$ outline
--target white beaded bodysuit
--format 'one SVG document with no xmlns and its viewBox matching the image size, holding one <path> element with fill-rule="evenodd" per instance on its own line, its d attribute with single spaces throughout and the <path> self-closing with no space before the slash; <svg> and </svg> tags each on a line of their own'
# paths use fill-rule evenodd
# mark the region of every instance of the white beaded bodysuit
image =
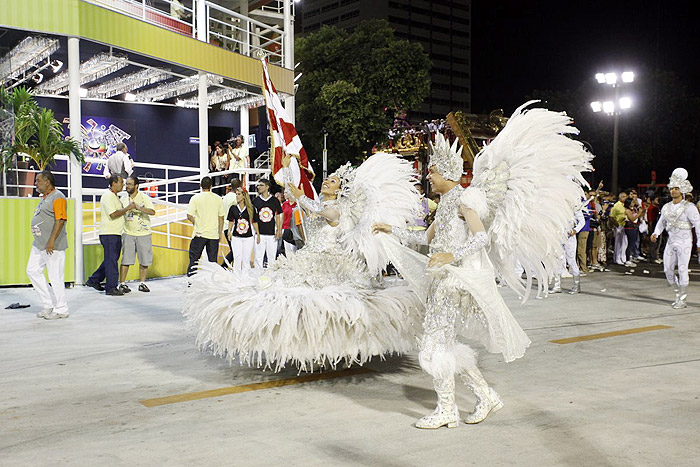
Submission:
<svg viewBox="0 0 700 467">
<path fill-rule="evenodd" d="M 659 220 L 653 233 L 658 237 L 664 229 L 668 232 L 668 241 L 664 250 L 663 259 L 664 271 L 669 284 L 674 285 L 687 286 L 689 282 L 688 267 L 692 251 L 692 230 L 695 226 L 696 232 L 700 232 L 700 215 L 696 206 L 689 202 L 682 200 L 678 203 L 669 202 L 662 207 Z M 700 248 L 700 236 L 696 245 Z M 674 273 L 677 266 L 678 276 Z"/>
</svg>

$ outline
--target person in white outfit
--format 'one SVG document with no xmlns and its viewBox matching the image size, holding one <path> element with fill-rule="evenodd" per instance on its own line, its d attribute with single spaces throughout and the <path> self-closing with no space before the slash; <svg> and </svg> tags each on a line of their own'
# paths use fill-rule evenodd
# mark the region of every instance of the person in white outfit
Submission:
<svg viewBox="0 0 700 467">
<path fill-rule="evenodd" d="M 264 264 L 264 257 L 267 256 L 267 265 L 269 266 L 276 258 L 278 240 L 282 238 L 282 210 L 281 205 L 278 199 L 270 193 L 270 182 L 266 179 L 260 179 L 257 183 L 258 196 L 253 200 L 253 204 L 257 211 L 259 231 L 255 248 L 255 265 L 256 269 L 262 269 Z"/>
<path fill-rule="evenodd" d="M 566 269 L 567 265 L 569 266 L 572 277 L 573 275 L 574 287 L 567 293 L 572 294 L 580 293 L 580 270 L 576 260 L 577 244 L 577 233 L 581 231 L 585 224 L 585 219 L 581 210 L 575 212 L 575 219 L 576 223 L 574 227 L 567 232 L 567 238 L 564 244 L 564 250 L 565 254 L 562 260 L 562 266 L 559 273 L 555 274 L 553 287 L 549 291 L 549 293 L 561 293 L 561 275 Z"/>
<path fill-rule="evenodd" d="M 228 236 L 231 246 L 233 270 L 241 272 L 251 270 L 251 257 L 256 241 L 260 242 L 260 237 L 258 234 L 258 214 L 253 205 L 247 192 L 242 189 L 242 186 L 235 189 L 236 203 L 230 207 L 227 214 L 228 226 Z"/>
<path fill-rule="evenodd" d="M 663 256 L 664 272 L 669 283 L 676 295 L 676 299 L 671 305 L 675 309 L 687 308 L 687 299 L 689 279 L 688 267 L 692 250 L 692 234 L 691 229 L 695 227 L 696 233 L 700 231 L 700 215 L 695 205 L 684 199 L 686 193 L 692 192 L 692 186 L 687 179 L 688 173 L 684 168 L 677 168 L 673 172 L 668 185 L 671 191 L 672 201 L 664 205 L 650 241 L 655 242 L 665 229 L 668 234 L 668 239 Z M 700 254 L 700 234 L 696 245 Z M 678 268 L 678 274 L 674 271 Z"/>
<path fill-rule="evenodd" d="M 38 174 L 36 181 L 37 190 L 43 197 L 36 209 L 31 222 L 31 227 L 34 239 L 26 270 L 28 276 L 34 288 L 41 299 L 43 308 L 37 317 L 47 319 L 68 318 L 69 314 L 65 292 L 64 270 L 65 262 L 65 251 L 68 246 L 65 225 L 67 221 L 67 207 L 66 197 L 55 188 L 55 179 L 52 173 L 47 170 Z M 48 274 L 51 284 L 51 289 L 44 276 L 44 270 L 48 270 Z"/>
</svg>

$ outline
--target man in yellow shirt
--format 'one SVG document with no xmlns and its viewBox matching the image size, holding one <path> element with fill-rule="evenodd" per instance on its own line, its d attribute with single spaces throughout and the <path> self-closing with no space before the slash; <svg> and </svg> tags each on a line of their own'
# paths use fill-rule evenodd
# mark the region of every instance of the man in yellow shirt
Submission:
<svg viewBox="0 0 700 467">
<path fill-rule="evenodd" d="M 614 254 L 614 261 L 616 264 L 623 265 L 627 262 L 626 252 L 627 244 L 627 238 L 624 231 L 624 227 L 626 220 L 626 216 L 624 204 L 628 196 L 628 192 L 620 192 L 619 195 L 618 200 L 611 209 L 610 214 L 610 218 L 615 220 L 616 226 L 615 231 Z"/>
<path fill-rule="evenodd" d="M 109 189 L 100 197 L 101 217 L 99 238 L 104 250 L 104 258 L 102 263 L 85 284 L 100 291 L 105 290 L 106 295 L 118 296 L 125 295 L 118 287 L 119 272 L 118 267 L 118 261 L 121 249 L 124 226 L 124 215 L 137 206 L 132 201 L 125 208 L 117 196 L 122 191 L 124 184 L 123 178 L 115 174 L 109 177 Z M 106 283 L 103 289 L 101 282 L 106 278 Z"/>
<path fill-rule="evenodd" d="M 121 196 L 122 205 L 126 207 L 131 203 L 135 203 L 135 208 L 126 213 L 125 218 L 124 235 L 122 241 L 122 258 L 120 272 L 120 283 L 119 288 L 124 294 L 132 291 L 125 283 L 129 268 L 134 263 L 138 254 L 140 283 L 138 290 L 142 292 L 151 292 L 145 283 L 147 270 L 153 259 L 150 216 L 156 213 L 154 206 L 149 196 L 139 190 L 139 179 L 133 175 L 126 178 L 126 188 L 127 196 Z"/>
<path fill-rule="evenodd" d="M 191 198 L 188 205 L 187 218 L 194 224 L 193 235 L 189 250 L 189 256 L 188 277 L 194 273 L 194 265 L 200 258 L 205 248 L 209 262 L 217 262 L 218 248 L 224 221 L 224 208 L 222 198 L 211 192 L 212 182 L 211 177 L 205 176 L 200 183 L 202 191 Z"/>
</svg>

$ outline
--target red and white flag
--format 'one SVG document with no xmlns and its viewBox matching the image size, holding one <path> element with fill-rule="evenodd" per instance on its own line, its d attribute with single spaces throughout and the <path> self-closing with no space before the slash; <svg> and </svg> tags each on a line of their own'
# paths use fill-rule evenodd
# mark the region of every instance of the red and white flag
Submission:
<svg viewBox="0 0 700 467">
<path fill-rule="evenodd" d="M 293 180 L 297 187 L 301 188 L 307 197 L 316 199 L 317 195 L 310 179 L 315 175 L 309 163 L 306 152 L 294 126 L 291 122 L 285 109 L 270 78 L 267 65 L 267 58 L 262 58 L 263 82 L 263 90 L 267 109 L 272 141 L 271 156 L 271 164 L 273 177 L 282 168 L 281 161 L 284 152 L 291 155 L 298 155 L 300 159 L 292 158 L 290 164 L 290 168 Z"/>
</svg>

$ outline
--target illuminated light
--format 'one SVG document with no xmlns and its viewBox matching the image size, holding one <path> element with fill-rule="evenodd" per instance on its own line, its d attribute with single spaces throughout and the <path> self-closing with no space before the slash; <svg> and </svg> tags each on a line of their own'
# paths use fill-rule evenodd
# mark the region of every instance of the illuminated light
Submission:
<svg viewBox="0 0 700 467">
<path fill-rule="evenodd" d="M 601 84 L 605 84 L 606 82 L 605 74 L 603 73 L 597 73 L 595 76 L 596 80 Z"/>
<path fill-rule="evenodd" d="M 131 92 L 138 89 L 157 83 L 164 81 L 171 77 L 168 69 L 147 68 L 139 71 L 115 78 L 90 88 L 89 93 L 89 98 L 95 98 L 104 99 Z"/>
<path fill-rule="evenodd" d="M 610 101 L 605 101 L 603 104 L 603 111 L 606 113 L 611 114 L 615 112 L 615 106 L 614 102 Z"/>
<path fill-rule="evenodd" d="M 53 60 L 50 65 L 51 68 L 53 73 L 56 74 L 63 66 L 63 62 L 59 60 Z"/>
<path fill-rule="evenodd" d="M 43 60 L 48 60 L 51 54 L 59 49 L 59 41 L 55 39 L 50 39 L 42 37 L 35 37 L 29 36 L 24 39 L 5 55 L 0 60 L 0 77 L 7 82 L 24 74 Z"/>
<path fill-rule="evenodd" d="M 43 81 L 44 77 L 44 75 L 40 73 L 37 73 L 33 75 L 31 79 L 37 84 L 41 83 Z"/>
<path fill-rule="evenodd" d="M 255 108 L 264 105 L 264 97 L 262 96 L 251 95 L 243 98 L 222 104 L 221 108 L 222 110 L 235 112 L 243 108 Z"/>
<path fill-rule="evenodd" d="M 634 81 L 634 73 L 630 71 L 626 71 L 628 72 L 623 72 L 621 76 L 623 82 L 626 83 L 630 83 Z"/>
<path fill-rule="evenodd" d="M 184 107 L 185 106 L 185 102 L 183 100 L 179 100 L 179 98 L 176 102 L 176 106 L 180 107 Z"/>
<path fill-rule="evenodd" d="M 207 94 L 208 106 L 210 106 L 235 99 L 245 96 L 245 91 L 228 88 L 224 88 L 208 93 Z M 183 107 L 192 108 L 198 108 L 199 104 L 199 101 L 197 96 L 186 99 L 182 99 Z"/>
<path fill-rule="evenodd" d="M 606 83 L 612 85 L 616 84 L 617 82 L 617 77 L 616 73 L 606 73 L 605 75 Z"/>
<path fill-rule="evenodd" d="M 136 100 L 136 96 L 132 93 L 126 93 L 124 97 L 124 100 L 130 102 L 135 102 Z"/>
<path fill-rule="evenodd" d="M 128 65 L 128 60 L 126 56 L 118 55 L 112 55 L 105 53 L 101 53 L 80 64 L 80 85 L 84 85 L 122 69 Z M 56 95 L 61 94 L 67 91 L 69 86 L 69 79 L 67 70 L 53 77 L 36 88 L 37 93 L 41 94 Z"/>
<path fill-rule="evenodd" d="M 197 91 L 199 87 L 199 75 L 193 75 L 193 76 L 174 81 L 143 91 L 135 92 L 136 100 L 142 102 L 152 102 L 161 101 L 189 93 Z M 222 84 L 223 78 L 219 76 L 207 75 L 207 87 L 216 84 Z"/>
<path fill-rule="evenodd" d="M 590 103 L 591 107 L 594 112 L 601 112 L 602 110 L 602 106 L 601 102 L 597 101 L 593 102 Z"/>
<path fill-rule="evenodd" d="M 627 109 L 631 108 L 632 104 L 631 98 L 629 97 L 623 97 L 619 99 L 619 105 L 621 109 Z"/>
<path fill-rule="evenodd" d="M 86 98 L 88 94 L 88 90 L 84 88 L 80 87 L 82 88 L 79 88 L 79 94 L 80 98 Z"/>
</svg>

